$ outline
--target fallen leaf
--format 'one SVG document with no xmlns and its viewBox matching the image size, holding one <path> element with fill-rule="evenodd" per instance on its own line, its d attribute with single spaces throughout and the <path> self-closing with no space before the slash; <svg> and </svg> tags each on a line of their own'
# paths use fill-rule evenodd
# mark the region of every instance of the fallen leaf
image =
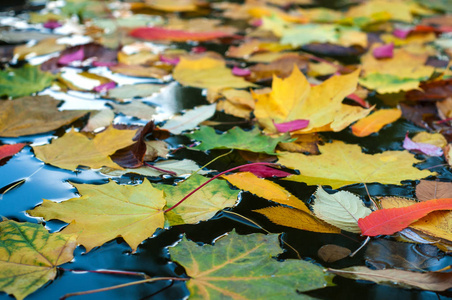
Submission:
<svg viewBox="0 0 452 300">
<path fill-rule="evenodd" d="M 333 194 L 328 194 L 320 185 L 314 195 L 315 199 L 312 206 L 315 214 L 318 218 L 343 230 L 355 233 L 361 233 L 361 229 L 358 225 L 358 220 L 369 215 L 372 211 L 364 205 L 363 201 L 357 196 L 347 191 L 340 191 Z"/>
<path fill-rule="evenodd" d="M 127 116 L 131 116 L 136 117 L 140 119 L 147 120 L 151 120 L 156 113 L 156 111 L 155 107 L 153 107 L 145 103 L 137 101 L 135 101 L 130 103 L 124 104 L 116 104 L 112 103 L 113 108 L 114 112 L 119 113 L 121 113 Z"/>
<path fill-rule="evenodd" d="M 64 125 L 70 124 L 87 113 L 88 111 L 82 110 L 58 111 L 58 105 L 62 102 L 56 100 L 49 96 L 28 96 L 9 101 L 0 101 L 0 136 L 9 137 L 16 137 L 26 135 L 30 135 L 52 131 Z"/>
<path fill-rule="evenodd" d="M 17 69 L 0 70 L 0 97 L 7 96 L 11 98 L 15 98 L 32 94 L 40 91 L 50 86 L 55 77 L 51 73 L 41 71 L 38 66 L 25 65 L 24 67 Z"/>
<path fill-rule="evenodd" d="M 108 68 L 113 72 L 118 73 L 129 76 L 138 77 L 148 77 L 162 79 L 170 73 L 166 70 L 161 68 L 155 67 L 136 65 L 117 64 Z"/>
<path fill-rule="evenodd" d="M 244 165 L 246 166 L 240 168 L 239 170 L 242 172 L 249 172 L 255 175 L 260 178 L 279 177 L 286 177 L 292 174 L 281 170 L 272 168 L 264 165 L 260 165 L 248 166 Z"/>
<path fill-rule="evenodd" d="M 447 141 L 444 136 L 440 133 L 431 133 L 424 131 L 417 133 L 412 137 L 412 141 L 418 143 L 423 143 L 430 144 L 436 146 L 440 148 L 445 148 L 443 147 L 447 146 Z"/>
<path fill-rule="evenodd" d="M 421 143 L 415 142 L 410 139 L 407 134 L 403 142 L 403 148 L 407 150 L 416 150 L 430 156 L 442 156 L 443 152 L 441 148 L 435 145 L 434 145 L 427 143 Z"/>
<path fill-rule="evenodd" d="M 452 79 L 441 79 L 443 80 L 438 80 L 423 82 L 419 85 L 419 89 L 412 90 L 407 92 L 405 96 L 407 100 L 416 101 L 433 101 L 442 100 L 452 96 Z"/>
<path fill-rule="evenodd" d="M 262 134 L 260 130 L 256 127 L 249 131 L 245 131 L 239 127 L 235 127 L 222 134 L 218 135 L 212 127 L 205 126 L 201 126 L 199 130 L 187 135 L 190 138 L 201 142 L 201 144 L 191 148 L 203 151 L 214 149 L 236 149 L 254 152 L 261 152 L 269 154 L 275 154 L 275 148 L 279 142 L 291 141 L 287 135 L 273 138 Z"/>
<path fill-rule="evenodd" d="M 229 175 L 223 175 L 222 177 L 224 178 L 232 184 L 240 189 L 247 191 L 260 197 L 280 204 L 287 205 L 310 214 L 311 213 L 307 206 L 300 200 L 279 185 L 271 181 L 263 179 L 258 177 L 252 173 L 248 172 L 242 172 Z"/>
<path fill-rule="evenodd" d="M 5 158 L 10 157 L 14 155 L 20 151 L 23 147 L 27 145 L 26 143 L 16 143 L 18 144 L 4 145 L 0 146 L 0 160 L 2 160 Z"/>
<path fill-rule="evenodd" d="M 164 40 L 177 42 L 194 41 L 206 41 L 219 38 L 228 37 L 232 34 L 228 32 L 217 31 L 203 32 L 194 32 L 182 30 L 176 30 L 159 27 L 140 27 L 133 29 L 129 34 L 133 37 L 153 41 L 157 41 Z"/>
<path fill-rule="evenodd" d="M 210 118 L 215 114 L 217 104 L 212 104 L 210 105 L 206 105 L 195 107 L 194 109 L 188 110 L 181 116 L 176 116 L 172 118 L 164 124 L 161 128 L 169 131 L 174 134 L 180 134 L 184 131 L 193 129 L 197 126 L 202 122 Z"/>
<path fill-rule="evenodd" d="M 279 225 L 313 232 L 326 233 L 339 233 L 342 231 L 340 229 L 325 222 L 317 218 L 311 213 L 307 213 L 301 210 L 289 207 L 277 206 L 273 206 L 254 210 L 252 211 L 265 215 L 272 223 Z"/>
<path fill-rule="evenodd" d="M 381 94 L 392 93 L 397 93 L 401 91 L 408 91 L 419 88 L 419 82 L 427 77 L 412 78 L 400 77 L 396 75 L 388 74 L 375 73 L 371 73 L 364 76 L 359 79 L 359 84 L 369 89 L 374 90 Z"/>
<path fill-rule="evenodd" d="M 415 203 L 409 206 L 405 207 L 382 209 L 373 212 L 368 216 L 359 220 L 358 223 L 363 235 L 371 236 L 384 235 L 390 235 L 403 229 L 421 218 L 434 211 L 443 210 L 452 210 L 452 198 L 444 198 L 442 199 L 435 199 L 427 201 Z"/>
<path fill-rule="evenodd" d="M 274 125 L 277 131 L 282 133 L 296 131 L 306 128 L 309 124 L 309 120 L 305 120 L 299 119 L 300 120 L 295 120 L 287 122 L 279 123 L 277 123 L 273 122 Z"/>
<path fill-rule="evenodd" d="M 173 76 L 175 80 L 184 85 L 201 88 L 214 88 L 218 89 L 225 88 L 245 88 L 254 86 L 254 84 L 248 82 L 241 77 L 233 76 L 231 69 L 227 68 L 224 61 L 205 56 L 205 57 L 197 59 L 190 59 L 187 57 L 181 57 L 181 59 L 173 71 Z"/>
<path fill-rule="evenodd" d="M 401 117 L 402 111 L 398 109 L 381 109 L 362 119 L 358 120 L 358 122 L 351 126 L 352 131 L 354 135 L 360 137 L 364 137 L 377 132 L 385 126 L 394 122 Z"/>
<path fill-rule="evenodd" d="M 278 58 L 267 64 L 263 63 L 259 63 L 250 67 L 251 75 L 247 78 L 253 82 L 272 80 L 274 75 L 280 78 L 285 78 L 291 75 L 294 65 L 301 70 L 306 69 L 308 61 L 308 59 L 298 54 L 293 53 L 289 53 L 285 55 Z"/>
<path fill-rule="evenodd" d="M 76 247 L 76 236 L 59 233 L 55 233 L 49 234 L 41 224 L 25 223 L 21 223 L 10 220 L 0 222 L 0 290 L 12 295 L 17 299 L 21 300 L 38 289 L 49 281 L 54 279 L 57 274 L 57 266 L 69 262 L 73 259 L 73 252 Z"/>
<path fill-rule="evenodd" d="M 317 254 L 324 262 L 331 263 L 338 261 L 349 256 L 351 253 L 350 249 L 340 246 L 332 244 L 328 244 L 323 246 L 318 250 Z"/>
<path fill-rule="evenodd" d="M 419 232 L 419 231 L 427 235 L 436 239 L 440 238 L 448 241 L 452 241 L 452 211 L 435 211 L 430 213 L 429 213 L 424 217 L 420 217 L 419 221 L 411 223 L 409 226 Z M 394 208 L 400 208 L 407 207 L 412 205 L 416 202 L 403 198 L 399 197 L 385 197 L 381 199 L 382 207 L 387 209 Z M 430 199 L 420 203 L 422 203 L 431 201 Z"/>
<path fill-rule="evenodd" d="M 285 79 L 281 79 L 277 77 L 273 77 L 272 90 L 270 94 L 260 94 L 254 93 L 254 96 L 257 101 L 255 110 L 255 114 L 260 124 L 267 130 L 274 133 L 276 130 L 273 122 L 279 123 L 297 120 L 309 120 L 309 124 L 306 128 L 293 132 L 296 133 L 305 133 L 321 131 L 340 131 L 355 121 L 365 116 L 370 113 L 371 109 L 364 109 L 360 107 L 342 104 L 343 99 L 356 90 L 359 71 L 343 76 L 334 76 L 319 85 L 315 86 L 311 88 L 309 83 L 303 74 L 295 66 L 291 75 Z"/>
<path fill-rule="evenodd" d="M 112 124 L 113 120 L 114 120 L 115 114 L 112 109 L 103 109 L 99 111 L 91 114 L 89 119 L 82 131 L 87 132 L 93 132 L 100 128 L 104 128 L 107 127 Z"/>
<path fill-rule="evenodd" d="M 295 134 L 291 135 L 293 142 L 281 143 L 278 146 L 278 150 L 282 150 L 291 152 L 295 152 L 308 154 L 319 154 L 318 144 L 320 140 L 319 134 L 315 133 L 308 134 Z"/>
<path fill-rule="evenodd" d="M 349 9 L 346 13 L 346 17 L 371 17 L 380 13 L 387 13 L 390 18 L 388 19 L 399 21 L 411 23 L 413 20 L 413 7 L 411 3 L 405 2 L 395 2 L 388 0 L 372 0 L 353 7 Z"/>
<path fill-rule="evenodd" d="M 98 134 L 92 139 L 81 133 L 74 131 L 73 129 L 65 134 L 60 138 L 52 140 L 51 144 L 39 146 L 32 146 L 37 158 L 45 162 L 61 168 L 75 171 L 78 166 L 87 166 L 96 169 L 104 166 L 121 169 L 121 167 L 112 161 L 109 156 L 119 149 L 130 145 L 134 143 L 132 139 L 135 135 L 135 130 L 118 130 L 109 126 L 106 130 Z"/>
<path fill-rule="evenodd" d="M 165 86 L 160 84 L 154 84 L 140 83 L 142 84 L 125 85 L 108 90 L 107 96 L 110 98 L 116 99 L 121 101 L 127 99 L 139 98 L 148 97 L 153 95 L 159 92 Z"/>
<path fill-rule="evenodd" d="M 299 296 L 298 292 L 302 292 L 321 288 L 331 284 L 331 278 L 323 272 L 322 268 L 309 262 L 301 260 L 288 260 L 281 263 L 271 257 L 280 253 L 278 237 L 274 235 L 255 234 L 246 236 L 241 236 L 233 232 L 216 241 L 214 246 L 208 245 L 200 246 L 184 238 L 176 247 L 171 247 L 169 251 L 172 259 L 178 262 L 184 267 L 189 278 L 187 285 L 190 292 L 190 297 L 194 299 L 213 299 L 226 298 L 249 299 L 264 299 L 289 298 Z"/>
<path fill-rule="evenodd" d="M 392 43 L 384 45 L 380 46 L 379 46 L 373 49 L 372 55 L 373 54 L 375 58 L 379 59 L 386 58 L 392 58 L 393 56 L 394 44 Z"/>
<path fill-rule="evenodd" d="M 196 192 L 167 214 L 171 226 L 182 224 L 193 224 L 203 220 L 207 220 L 213 217 L 219 211 L 226 207 L 233 207 L 236 203 L 239 191 L 235 190 L 231 190 L 229 186 L 225 181 L 218 180 L 214 180 Z M 180 183 L 176 186 L 166 185 L 158 185 L 155 187 L 164 190 L 168 208 L 174 205 L 179 201 L 209 179 L 195 173 L 186 180 Z"/>
<path fill-rule="evenodd" d="M 420 201 L 426 201 L 431 199 L 448 198 L 452 198 L 452 182 L 429 181 L 425 180 L 421 180 L 416 186 L 416 198 Z"/>
<path fill-rule="evenodd" d="M 196 1 L 190 0 L 175 0 L 171 1 L 159 0 L 146 0 L 145 5 L 157 10 L 159 10 L 167 12 L 187 12 L 194 11 L 198 8 L 196 4 Z"/>
<path fill-rule="evenodd" d="M 373 155 L 362 153 L 361 148 L 357 145 L 346 144 L 340 141 L 333 141 L 333 143 L 329 143 L 319 147 L 321 154 L 316 156 L 293 153 L 279 153 L 278 159 L 278 163 L 290 168 L 299 170 L 300 175 L 293 175 L 286 178 L 285 180 L 304 182 L 309 185 L 330 185 L 333 189 L 346 185 L 357 183 L 365 183 L 378 182 L 384 184 L 399 184 L 403 180 L 414 180 L 423 178 L 436 174 L 426 170 L 419 170 L 411 165 L 421 162 L 407 151 L 388 151 L 378 154 Z"/>
<path fill-rule="evenodd" d="M 134 251 L 143 240 L 153 235 L 157 228 L 163 228 L 164 224 L 163 208 L 165 204 L 163 192 L 153 187 L 145 178 L 141 185 L 120 185 L 112 181 L 106 184 L 99 185 L 83 184 L 73 184 L 77 189 L 81 197 L 74 198 L 58 203 L 44 199 L 41 205 L 27 212 L 32 216 L 41 217 L 47 220 L 58 219 L 70 224 L 63 229 L 62 233 L 76 234 L 78 243 L 82 244 L 88 251 L 118 237 L 122 237 L 125 241 Z"/>
<path fill-rule="evenodd" d="M 57 44 L 57 38 L 49 38 L 41 40 L 32 46 L 27 44 L 25 45 L 18 46 L 14 48 L 14 54 L 17 58 L 19 60 L 27 59 L 35 56 L 39 56 L 59 51 L 64 50 L 66 46 L 61 44 Z"/>
<path fill-rule="evenodd" d="M 405 288 L 414 288 L 432 291 L 444 291 L 452 287 L 452 273 L 430 272 L 415 272 L 393 269 L 377 270 L 373 270 L 363 266 L 358 266 L 339 270 L 333 269 L 327 269 L 328 272 L 347 278 L 358 280 L 365 280 L 374 282 L 380 284 L 387 284 L 399 286 Z"/>
</svg>

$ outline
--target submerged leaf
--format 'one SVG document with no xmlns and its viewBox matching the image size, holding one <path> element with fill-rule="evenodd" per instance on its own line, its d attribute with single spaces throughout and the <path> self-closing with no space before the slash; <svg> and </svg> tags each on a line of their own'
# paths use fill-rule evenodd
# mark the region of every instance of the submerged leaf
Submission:
<svg viewBox="0 0 452 300">
<path fill-rule="evenodd" d="M 275 154 L 275 149 L 278 143 L 291 141 L 287 135 L 274 138 L 262 134 L 260 130 L 256 127 L 249 131 L 245 131 L 239 127 L 235 127 L 223 134 L 217 134 L 212 127 L 202 126 L 199 130 L 187 135 L 190 138 L 201 142 L 201 144 L 191 148 L 203 151 L 213 149 L 229 149 L 229 148 L 249 151 L 254 152 L 261 152 L 269 154 Z"/>
<path fill-rule="evenodd" d="M 271 257 L 281 251 L 276 235 L 255 234 L 246 236 L 241 236 L 233 232 L 215 242 L 215 246 L 207 245 L 201 246 L 189 241 L 185 238 L 175 247 L 170 248 L 171 258 L 181 264 L 190 278 L 187 284 L 190 291 L 190 298 L 195 299 L 270 299 L 295 298 L 301 296 L 297 293 L 322 288 L 331 284 L 331 277 L 325 274 L 320 266 L 301 260 L 279 262 Z"/>
<path fill-rule="evenodd" d="M 20 223 L 10 220 L 0 222 L 0 290 L 13 295 L 16 299 L 21 300 L 38 289 L 50 280 L 54 279 L 57 273 L 56 267 L 73 259 L 73 252 L 76 247 L 76 235 L 71 235 L 59 233 L 55 233 L 49 234 L 41 224 L 25 223 Z"/>
<path fill-rule="evenodd" d="M 42 217 L 47 220 L 58 219 L 70 224 L 64 228 L 63 233 L 77 234 L 77 242 L 83 245 L 88 251 L 118 237 L 122 237 L 133 250 L 145 239 L 153 235 L 157 228 L 163 228 L 164 224 L 163 208 L 165 204 L 162 191 L 154 188 L 146 178 L 141 185 L 134 186 L 128 185 L 120 185 L 112 181 L 102 185 L 80 184 L 73 184 L 82 196 L 57 203 L 45 199 L 41 206 L 27 212 L 33 216 Z"/>
</svg>

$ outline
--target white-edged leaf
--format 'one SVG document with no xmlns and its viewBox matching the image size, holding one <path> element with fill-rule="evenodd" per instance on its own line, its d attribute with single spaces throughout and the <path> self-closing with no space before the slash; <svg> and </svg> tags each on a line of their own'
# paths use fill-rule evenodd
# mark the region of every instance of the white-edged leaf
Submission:
<svg viewBox="0 0 452 300">
<path fill-rule="evenodd" d="M 200 123 L 212 117 L 216 110 L 216 104 L 207 105 L 199 106 L 191 110 L 187 110 L 182 116 L 178 116 L 174 117 L 165 124 L 162 128 L 167 130 L 174 134 L 181 134 L 183 131 L 193 129 Z"/>
<path fill-rule="evenodd" d="M 362 233 L 358 225 L 358 219 L 363 218 L 370 214 L 372 211 L 364 205 L 358 196 L 346 191 L 341 191 L 331 195 L 324 191 L 320 185 L 315 194 L 315 201 L 313 205 L 314 214 L 319 218 L 328 223 L 338 227 L 343 230 L 356 233 Z"/>
<path fill-rule="evenodd" d="M 112 122 L 114 120 L 115 114 L 111 109 L 104 109 L 102 110 L 101 110 L 96 113 L 92 113 L 89 118 L 88 122 L 84 128 L 81 130 L 87 132 L 92 132 L 99 128 L 108 127 Z"/>
</svg>

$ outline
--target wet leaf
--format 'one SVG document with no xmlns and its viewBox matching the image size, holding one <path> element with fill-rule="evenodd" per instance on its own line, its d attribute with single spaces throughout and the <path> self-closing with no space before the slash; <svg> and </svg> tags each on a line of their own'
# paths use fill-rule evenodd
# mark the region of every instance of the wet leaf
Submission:
<svg viewBox="0 0 452 300">
<path fill-rule="evenodd" d="M 14 155 L 20 151 L 23 147 L 27 145 L 26 143 L 16 143 L 18 144 L 4 145 L 0 146 L 0 160 L 4 159 L 5 158 L 10 157 Z"/>
<path fill-rule="evenodd" d="M 296 68 L 294 68 L 291 75 L 285 79 L 274 77 L 273 80 L 271 93 L 267 94 L 259 94 L 255 93 L 254 96 L 257 100 L 256 107 L 254 112 L 260 124 L 271 132 L 276 132 L 273 122 L 279 123 L 297 120 L 309 120 L 309 125 L 305 128 L 294 132 L 296 133 L 304 133 L 322 131 L 339 131 L 345 128 L 353 122 L 365 116 L 370 113 L 371 109 L 364 109 L 360 107 L 341 104 L 344 98 L 355 91 L 357 85 L 358 71 L 344 76 L 334 76 L 319 85 L 315 86 L 311 88 L 309 83 L 303 74 Z"/>
<path fill-rule="evenodd" d="M 366 117 L 360 120 L 355 124 L 351 126 L 352 131 L 354 135 L 360 137 L 364 137 L 377 132 L 386 125 L 394 122 L 401 117 L 402 111 L 398 109 L 381 109 Z"/>
<path fill-rule="evenodd" d="M 65 49 L 65 45 L 59 44 L 57 42 L 57 38 L 48 38 L 42 40 L 38 42 L 33 46 L 25 45 L 15 47 L 14 51 L 14 55 L 17 56 L 17 60 L 22 60 L 26 58 L 30 58 L 35 56 L 39 56 L 55 52 L 60 51 Z"/>
<path fill-rule="evenodd" d="M 452 198 L 452 182 L 429 181 L 425 180 L 421 180 L 416 187 L 416 198 L 420 201 L 426 201 L 431 199 L 448 198 Z"/>
<path fill-rule="evenodd" d="M 58 203 L 45 199 L 42 204 L 28 213 L 33 216 L 41 217 L 47 220 L 56 219 L 70 223 L 61 233 L 77 234 L 77 242 L 83 245 L 88 251 L 118 237 L 122 237 L 133 250 L 145 239 L 153 235 L 157 228 L 163 228 L 164 224 L 163 208 L 165 204 L 163 192 L 155 188 L 145 179 L 142 184 L 134 186 L 130 185 L 120 185 L 112 181 L 102 185 L 80 184 L 73 184 L 77 189 L 81 197 L 74 198 Z"/>
<path fill-rule="evenodd" d="M 407 150 L 416 150 L 430 156 L 442 156 L 443 152 L 441 148 L 435 145 L 434 145 L 427 143 L 423 143 L 415 142 L 408 137 L 408 135 L 406 135 L 404 140 L 403 143 L 403 148 Z"/>
<path fill-rule="evenodd" d="M 218 135 L 212 127 L 201 126 L 200 129 L 191 134 L 186 134 L 190 138 L 201 142 L 201 144 L 191 148 L 203 151 L 214 149 L 236 149 L 254 152 L 261 152 L 269 154 L 275 154 L 275 148 L 277 144 L 281 142 L 290 141 L 287 135 L 274 138 L 262 134 L 259 129 L 255 127 L 249 131 L 245 131 L 239 127 L 235 127 L 223 134 Z"/>
<path fill-rule="evenodd" d="M 439 80 L 424 82 L 420 83 L 419 89 L 409 91 L 406 95 L 407 100 L 418 101 L 423 101 L 427 100 L 434 101 L 446 99 L 448 97 L 452 96 L 452 79 L 447 79 L 443 80 Z"/>
<path fill-rule="evenodd" d="M 373 270 L 363 266 L 359 266 L 338 270 L 332 269 L 328 269 L 328 272 L 344 277 L 357 280 L 365 280 L 374 282 L 380 284 L 387 284 L 394 285 L 406 288 L 415 288 L 433 291 L 443 291 L 452 287 L 452 273 L 430 272 L 423 272 L 425 273 L 399 270 L 395 269 Z"/>
<path fill-rule="evenodd" d="M 295 153 L 280 153 L 278 163 L 290 168 L 299 170 L 300 174 L 287 177 L 287 180 L 303 182 L 309 185 L 330 185 L 333 189 L 346 185 L 357 183 L 364 183 L 379 182 L 383 184 L 399 184 L 403 180 L 414 180 L 423 178 L 436 174 L 426 170 L 419 170 L 411 165 L 420 162 L 414 156 L 407 151 L 388 151 L 378 154 L 373 155 L 362 153 L 361 148 L 357 145 L 346 144 L 340 141 L 333 141 L 333 143 L 329 143 L 319 147 L 321 154 L 316 156 L 307 155 Z"/>
<path fill-rule="evenodd" d="M 50 86 L 55 77 L 47 72 L 42 72 L 38 66 L 25 65 L 24 67 L 17 69 L 8 69 L 0 72 L 0 96 L 7 96 L 11 98 L 15 98 L 23 96 L 27 96 L 33 93 L 38 92 Z"/>
<path fill-rule="evenodd" d="M 211 58 L 206 56 L 198 59 L 190 59 L 183 56 L 173 71 L 173 76 L 175 80 L 184 85 L 201 88 L 214 88 L 218 89 L 225 88 L 245 88 L 254 86 L 254 84 L 248 82 L 241 77 L 234 76 L 231 70 L 225 66 L 225 62 L 221 60 Z"/>
<path fill-rule="evenodd" d="M 405 207 L 382 209 L 373 212 L 368 216 L 358 221 L 358 223 L 363 235 L 371 236 L 384 235 L 390 235 L 403 229 L 421 218 L 434 211 L 443 210 L 452 210 L 452 198 L 445 198 L 441 199 L 436 199 L 412 204 L 412 205 Z"/>
<path fill-rule="evenodd" d="M 210 105 L 205 105 L 196 107 L 191 110 L 187 110 L 183 115 L 174 117 L 165 123 L 161 128 L 169 131 L 174 134 L 180 134 L 184 131 L 193 129 L 197 126 L 202 122 L 212 117 L 216 110 L 216 104 L 212 104 Z"/>
<path fill-rule="evenodd" d="M 111 104 L 113 107 L 114 112 L 119 113 L 121 113 L 127 116 L 131 116 L 139 118 L 145 120 L 151 120 L 156 113 L 156 109 L 153 107 L 142 102 L 137 101 L 133 101 L 135 102 L 124 104 Z"/>
<path fill-rule="evenodd" d="M 233 207 L 236 203 L 239 191 L 230 189 L 229 185 L 225 181 L 217 180 L 213 180 L 188 198 L 170 212 L 177 216 L 168 216 L 171 225 L 186 224 L 196 223 L 202 220 L 207 220 L 213 217 L 219 211 L 227 207 Z M 157 185 L 156 187 L 164 191 L 167 202 L 167 206 L 171 207 L 195 189 L 208 180 L 208 179 L 198 174 L 194 174 L 186 180 L 180 183 L 176 186 L 164 185 Z"/>
<path fill-rule="evenodd" d="M 217 31 L 195 32 L 188 31 L 182 30 L 177 30 L 169 29 L 158 27 L 140 27 L 132 30 L 129 34 L 133 37 L 152 41 L 156 41 L 165 40 L 178 42 L 191 41 L 206 41 L 219 38 L 231 36 L 231 33 L 227 32 Z"/>
<path fill-rule="evenodd" d="M 135 135 L 135 130 L 119 130 L 109 127 L 106 130 L 98 134 L 92 139 L 81 133 L 77 132 L 73 129 L 60 138 L 52 140 L 51 144 L 39 146 L 32 146 L 37 158 L 45 162 L 64 169 L 74 170 L 79 166 L 87 166 L 96 169 L 105 166 L 113 168 L 121 169 L 121 167 L 112 161 L 109 156 L 119 149 L 130 145 L 134 143 L 132 139 Z"/>
<path fill-rule="evenodd" d="M 159 92 L 165 86 L 160 84 L 151 84 L 141 83 L 143 84 L 125 85 L 109 90 L 107 94 L 108 97 L 120 100 L 138 98 L 144 97 L 148 97 Z"/>
<path fill-rule="evenodd" d="M 445 240 L 452 241 L 452 211 L 435 211 L 430 213 L 429 213 L 424 217 L 420 217 L 419 221 L 411 223 L 410 228 L 414 229 L 435 238 L 435 239 L 440 238 Z M 398 208 L 410 206 L 417 202 L 415 202 L 408 200 L 404 198 L 396 197 L 384 197 L 381 202 L 383 208 Z M 431 201 L 430 199 L 424 202 Z"/>
<path fill-rule="evenodd" d="M 70 124 L 87 113 L 89 111 L 81 110 L 59 111 L 57 107 L 61 103 L 49 96 L 30 96 L 8 101 L 0 101 L 0 136 L 9 137 L 16 137 L 26 135 L 30 135 L 52 131 L 64 125 Z"/>
<path fill-rule="evenodd" d="M 305 204 L 279 185 L 271 181 L 260 178 L 253 174 L 249 172 L 241 172 L 230 175 L 222 176 L 232 184 L 237 187 L 241 189 L 252 193 L 262 198 L 281 204 L 287 205 L 296 208 L 310 214 L 310 211 Z"/>
<path fill-rule="evenodd" d="M 347 191 L 340 191 L 333 194 L 328 194 L 320 185 L 314 195 L 315 198 L 313 206 L 314 213 L 318 218 L 343 230 L 356 233 L 361 233 L 361 229 L 358 225 L 358 220 L 367 216 L 373 212 L 368 208 L 367 208 L 359 197 Z"/>
<path fill-rule="evenodd" d="M 82 131 L 87 132 L 93 132 L 97 129 L 103 128 L 107 127 L 112 124 L 113 120 L 114 120 L 115 114 L 112 109 L 103 109 L 99 111 L 91 114 L 87 124 L 85 126 L 82 130 Z"/>
<path fill-rule="evenodd" d="M 318 256 L 324 261 L 328 263 L 330 263 L 335 262 L 344 258 L 348 257 L 351 253 L 350 249 L 336 245 L 332 244 L 328 244 L 323 246 L 318 250 Z"/>
<path fill-rule="evenodd" d="M 233 232 L 215 242 L 215 246 L 208 245 L 200 246 L 184 238 L 176 247 L 170 248 L 171 258 L 181 264 L 190 278 L 187 284 L 190 291 L 190 298 L 197 299 L 217 299 L 221 298 L 228 299 L 277 299 L 295 297 L 300 297 L 299 292 L 317 289 L 331 284 L 331 278 L 327 276 L 319 266 L 300 260 L 279 262 L 271 257 L 280 251 L 277 235 L 256 234 L 247 236 L 241 236 Z"/>
<path fill-rule="evenodd" d="M 59 233 L 49 234 L 41 224 L 25 223 L 21 223 L 10 220 L 0 222 L 0 290 L 12 295 L 19 300 L 23 299 L 38 289 L 50 280 L 54 279 L 57 273 L 56 267 L 73 259 L 73 252 L 76 247 L 75 234 L 70 235 Z"/>
</svg>

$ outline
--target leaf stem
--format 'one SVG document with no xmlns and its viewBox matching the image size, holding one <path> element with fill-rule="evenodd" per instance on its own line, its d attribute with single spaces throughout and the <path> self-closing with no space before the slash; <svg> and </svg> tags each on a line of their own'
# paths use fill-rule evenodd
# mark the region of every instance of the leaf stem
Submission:
<svg viewBox="0 0 452 300">
<path fill-rule="evenodd" d="M 257 163 L 252 163 L 239 166 L 229 169 L 218 174 L 213 177 L 205 182 L 195 189 L 188 194 L 178 202 L 171 207 L 164 210 L 164 214 L 172 210 L 178 206 L 189 197 L 206 185 L 210 182 L 226 173 L 239 169 L 246 166 L 263 165 L 268 165 L 266 166 L 274 165 L 278 165 L 274 163 L 259 162 L 255 162 Z"/>
<path fill-rule="evenodd" d="M 158 171 L 169 174 L 175 176 L 177 176 L 177 173 L 172 171 L 162 169 L 154 166 L 146 162 L 144 162 L 145 165 Z"/>
<path fill-rule="evenodd" d="M 120 275 L 137 276 L 142 277 L 146 279 L 148 279 L 151 277 L 146 274 L 142 272 L 125 271 L 113 270 L 79 270 L 71 269 L 59 268 L 60 270 L 77 273 L 81 273 L 85 272 L 92 273 L 109 274 L 114 275 Z"/>
<path fill-rule="evenodd" d="M 164 277 L 159 277 L 155 278 L 152 278 L 133 282 L 117 285 L 109 287 L 79 292 L 70 293 L 66 294 L 59 299 L 62 300 L 75 296 L 85 295 L 106 291 L 108 291 L 125 287 L 146 283 L 163 280 L 187 281 L 191 278 Z"/>
</svg>

